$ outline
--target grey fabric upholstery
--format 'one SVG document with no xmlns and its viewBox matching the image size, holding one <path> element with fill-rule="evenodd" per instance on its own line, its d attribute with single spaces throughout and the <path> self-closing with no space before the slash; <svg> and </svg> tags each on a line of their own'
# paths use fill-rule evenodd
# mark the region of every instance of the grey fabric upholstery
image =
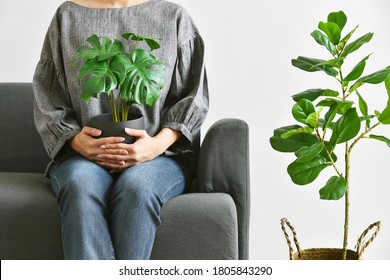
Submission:
<svg viewBox="0 0 390 280">
<path fill-rule="evenodd" d="M 198 185 L 192 193 L 184 194 L 171 200 L 163 207 L 161 215 L 162 224 L 158 229 L 151 259 L 248 259 L 249 197 L 248 128 L 244 121 L 233 119 L 224 119 L 212 126 L 206 135 L 199 154 Z M 0 128 L 1 132 L 0 143 L 2 150 L 0 154 L 0 259 L 63 259 L 61 240 L 60 218 L 55 197 L 50 188 L 49 180 L 42 175 L 49 160 L 44 150 L 41 140 L 34 127 L 32 113 L 32 88 L 30 83 L 0 83 Z"/>
<path fill-rule="evenodd" d="M 239 255 L 239 259 L 248 259 L 249 255 L 248 247 L 250 205 L 249 174 L 249 129 L 246 123 L 241 120 L 229 119 L 225 119 L 219 121 L 212 126 L 206 134 L 199 154 L 198 169 L 198 182 L 200 191 L 205 192 L 221 192 L 230 194 L 233 198 L 237 209 L 239 232 L 239 246 L 240 250 Z"/>
<path fill-rule="evenodd" d="M 171 200 L 164 206 L 162 214 L 162 224 L 158 230 L 152 254 L 152 259 L 175 259 L 178 254 L 183 259 L 238 259 L 237 216 L 234 203 L 230 195 L 221 193 L 216 194 L 200 193 L 192 193 L 179 196 Z"/>
<path fill-rule="evenodd" d="M 44 172 L 49 159 L 43 147 L 42 142 L 35 128 L 32 110 L 33 102 L 32 85 L 29 83 L 2 83 L 0 86 L 0 126 L 1 130 L 0 145 L 3 148 L 0 154 L 0 172 L 12 171 L 27 172 Z"/>
<path fill-rule="evenodd" d="M 16 173 L 0 172 L 0 218 L 1 222 L 0 237 L 0 255 L 1 259 L 63 259 L 61 240 L 60 220 L 55 197 L 50 188 L 48 179 L 41 174 L 37 173 Z"/>
</svg>

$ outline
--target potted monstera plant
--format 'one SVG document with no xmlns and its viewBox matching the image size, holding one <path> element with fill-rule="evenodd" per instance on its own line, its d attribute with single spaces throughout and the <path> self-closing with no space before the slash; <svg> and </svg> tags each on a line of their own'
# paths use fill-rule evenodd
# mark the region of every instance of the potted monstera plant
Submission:
<svg viewBox="0 0 390 280">
<path fill-rule="evenodd" d="M 276 129 L 270 140 L 273 150 L 295 154 L 295 160 L 288 166 L 287 171 L 294 183 L 298 185 L 306 185 L 312 183 L 325 168 L 332 168 L 335 174 L 322 184 L 318 194 L 322 200 L 338 200 L 344 197 L 345 201 L 344 224 L 344 235 L 340 258 L 347 259 L 348 245 L 350 181 L 351 172 L 350 167 L 351 155 L 356 146 L 367 139 L 377 140 L 383 142 L 385 146 L 390 147 L 390 137 L 373 133 L 378 127 L 390 124 L 390 65 L 369 75 L 363 75 L 366 64 L 372 54 L 367 54 L 357 63 L 346 67 L 349 56 L 369 42 L 373 37 L 373 33 L 368 33 L 360 37 L 353 39 L 358 27 L 354 28 L 344 36 L 342 36 L 348 18 L 343 11 L 329 13 L 326 23 L 321 21 L 318 25 L 318 30 L 313 31 L 311 35 L 315 41 L 329 52 L 329 57 L 325 59 L 312 58 L 301 56 L 292 60 L 292 65 L 307 72 L 322 72 L 335 81 L 335 87 L 309 89 L 291 96 L 294 101 L 292 109 L 292 117 L 300 124 L 294 124 Z M 363 90 L 365 84 L 383 84 L 384 100 L 382 107 L 373 110 L 366 101 L 366 94 Z M 380 223 L 376 222 L 368 228 L 378 228 L 370 240 L 378 233 Z M 362 246 L 358 243 L 358 250 L 356 258 L 360 258 Z M 282 218 L 282 229 L 288 221 Z M 290 257 L 292 252 L 290 244 Z M 339 258 L 337 255 L 331 258 Z"/>
<path fill-rule="evenodd" d="M 124 127 L 130 127 L 136 129 L 144 129 L 144 123 L 143 116 L 130 112 L 131 107 L 134 103 L 141 105 L 145 103 L 151 107 L 158 100 L 165 81 L 165 64 L 150 53 L 160 47 L 158 39 L 132 33 L 125 33 L 120 36 L 129 42 L 128 52 L 122 42 L 118 39 L 113 40 L 106 37 L 100 37 L 95 34 L 91 36 L 86 40 L 89 44 L 80 47 L 77 51 L 72 62 L 72 67 L 75 68 L 78 61 L 82 61 L 78 74 L 78 82 L 82 88 L 81 97 L 86 103 L 92 98 L 107 98 L 110 108 L 110 113 L 95 116 L 89 120 L 88 125 L 99 129 L 103 132 L 99 137 L 114 136 L 122 136 L 126 139 L 125 142 L 130 143 L 135 139 L 125 134 Z M 140 44 L 143 40 L 151 51 L 140 48 Z"/>
</svg>

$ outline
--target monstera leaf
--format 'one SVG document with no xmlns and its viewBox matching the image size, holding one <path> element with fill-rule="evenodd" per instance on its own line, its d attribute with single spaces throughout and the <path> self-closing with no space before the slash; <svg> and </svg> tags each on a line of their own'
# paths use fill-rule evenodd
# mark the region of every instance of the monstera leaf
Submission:
<svg viewBox="0 0 390 280">
<path fill-rule="evenodd" d="M 150 51 L 161 48 L 160 47 L 160 45 L 157 41 L 157 39 L 150 37 L 141 35 L 137 35 L 133 33 L 124 33 L 126 34 L 122 34 L 122 37 L 127 40 L 131 40 L 137 42 L 141 41 L 145 41 L 150 48 L 152 50 Z"/>
<path fill-rule="evenodd" d="M 96 98 L 99 93 L 104 92 L 109 93 L 118 86 L 118 80 L 114 73 L 110 68 L 110 65 L 108 61 L 99 61 L 95 58 L 84 63 L 79 72 L 78 79 L 79 84 L 82 84 L 82 92 L 81 96 L 83 100 L 88 101 L 92 97 Z"/>
<path fill-rule="evenodd" d="M 106 60 L 113 57 L 118 54 L 123 53 L 124 49 L 123 44 L 118 40 L 113 41 L 106 37 L 101 38 L 95 34 L 87 38 L 87 42 L 91 45 L 91 47 L 87 46 L 81 46 L 77 51 L 72 62 L 72 66 L 74 67 L 75 62 L 80 59 L 87 60 L 85 61 L 91 60 L 96 58 L 98 62 L 99 61 Z"/>
<path fill-rule="evenodd" d="M 151 54 L 141 49 L 135 49 L 132 53 L 128 55 L 128 60 L 125 61 L 125 66 L 127 69 L 127 75 L 121 87 L 121 92 L 125 100 L 130 100 L 134 99 L 134 102 L 140 104 L 144 101 L 147 105 L 151 105 L 155 103 L 159 97 L 160 91 L 163 87 L 165 78 L 164 63 L 158 60 Z"/>
</svg>

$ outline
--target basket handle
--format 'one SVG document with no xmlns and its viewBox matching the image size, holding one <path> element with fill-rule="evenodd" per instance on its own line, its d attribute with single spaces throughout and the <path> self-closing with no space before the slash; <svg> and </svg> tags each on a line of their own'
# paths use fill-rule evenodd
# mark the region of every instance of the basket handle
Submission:
<svg viewBox="0 0 390 280">
<path fill-rule="evenodd" d="M 301 251 L 299 243 L 297 239 L 296 232 L 294 228 L 291 224 L 287 219 L 288 218 L 282 218 L 281 220 L 281 224 L 282 230 L 284 233 L 285 238 L 286 238 L 289 249 L 289 253 L 290 259 L 291 261 L 293 258 L 293 249 L 292 244 L 286 229 L 285 225 L 287 225 L 289 227 L 293 234 L 293 239 L 298 252 L 299 258 L 301 255 Z"/>
<path fill-rule="evenodd" d="M 376 237 L 380 230 L 381 223 L 382 222 L 378 221 L 368 226 L 368 227 L 361 235 L 358 240 L 356 246 L 357 252 L 359 259 L 361 259 L 365 250 L 372 242 Z M 372 230 L 375 226 L 376 228 L 370 239 L 366 241 L 362 239 L 364 239 L 370 230 Z"/>
</svg>

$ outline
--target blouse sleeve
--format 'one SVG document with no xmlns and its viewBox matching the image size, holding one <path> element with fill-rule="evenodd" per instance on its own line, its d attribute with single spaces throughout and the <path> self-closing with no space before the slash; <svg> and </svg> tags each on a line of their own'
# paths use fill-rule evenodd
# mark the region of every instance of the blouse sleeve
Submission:
<svg viewBox="0 0 390 280">
<path fill-rule="evenodd" d="M 208 111 L 209 99 L 206 72 L 204 62 L 204 46 L 202 38 L 198 34 L 185 44 L 179 47 L 177 59 L 170 90 L 167 99 L 167 105 L 163 111 L 162 127 L 166 127 L 181 131 L 188 141 L 192 142 L 199 131 L 202 124 L 206 117 Z"/>
<path fill-rule="evenodd" d="M 46 35 L 40 59 L 36 68 L 33 80 L 34 100 L 34 119 L 37 130 L 41 137 L 44 145 L 50 157 L 54 160 L 65 145 L 66 141 L 74 136 L 81 130 L 80 126 L 76 120 L 67 88 L 62 59 L 58 27 L 54 17 Z"/>
</svg>

